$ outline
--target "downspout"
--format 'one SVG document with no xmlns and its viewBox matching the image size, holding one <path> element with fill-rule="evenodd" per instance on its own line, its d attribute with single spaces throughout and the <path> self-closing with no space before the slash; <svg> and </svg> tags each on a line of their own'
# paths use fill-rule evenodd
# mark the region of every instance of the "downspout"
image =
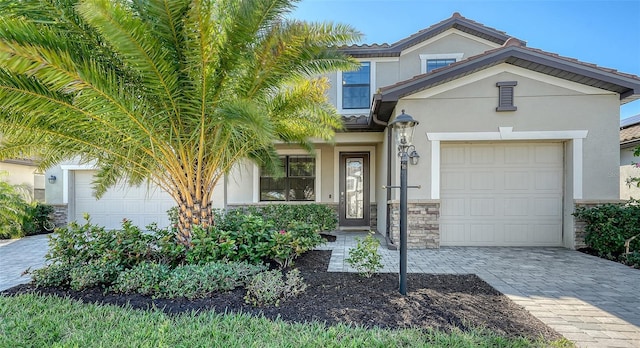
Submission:
<svg viewBox="0 0 640 348">
<path fill-rule="evenodd" d="M 391 221 L 390 223 L 391 208 L 388 202 L 391 200 L 391 191 L 388 187 L 386 190 L 385 210 L 386 212 L 386 223 L 385 240 L 386 240 L 388 249 L 392 250 L 396 250 L 396 247 L 393 243 L 390 237 L 390 233 Z M 386 185 L 387 187 L 391 186 L 391 161 L 392 145 L 391 143 L 393 139 L 391 131 L 387 130 L 387 157 L 386 180 Z M 378 92 L 378 94 L 374 95 L 374 100 L 372 108 L 371 117 L 372 120 L 375 124 L 383 126 L 386 128 L 388 126 L 388 122 L 382 121 L 377 118 L 377 112 L 375 112 L 376 107 L 381 100 L 381 96 Z"/>
</svg>

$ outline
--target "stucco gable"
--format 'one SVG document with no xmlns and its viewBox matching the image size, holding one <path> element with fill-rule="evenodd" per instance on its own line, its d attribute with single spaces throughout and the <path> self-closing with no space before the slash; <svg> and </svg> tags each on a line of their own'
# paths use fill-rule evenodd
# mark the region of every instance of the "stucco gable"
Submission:
<svg viewBox="0 0 640 348">
<path fill-rule="evenodd" d="M 471 36 L 475 37 L 479 40 L 498 46 L 502 45 L 511 37 L 504 32 L 489 27 L 464 17 L 456 12 L 451 17 L 396 42 L 392 44 L 372 44 L 354 45 L 342 48 L 343 52 L 356 58 L 385 57 L 399 57 L 404 51 L 411 50 L 414 46 L 421 45 L 425 42 L 439 36 L 451 29 L 454 29 L 466 36 Z"/>
</svg>

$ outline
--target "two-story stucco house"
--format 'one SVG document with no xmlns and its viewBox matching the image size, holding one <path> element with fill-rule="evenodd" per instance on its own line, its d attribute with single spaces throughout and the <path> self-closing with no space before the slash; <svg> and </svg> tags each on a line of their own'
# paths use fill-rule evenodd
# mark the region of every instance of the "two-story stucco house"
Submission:
<svg viewBox="0 0 640 348">
<path fill-rule="evenodd" d="M 413 144 L 420 157 L 417 164 L 409 166 L 409 185 L 421 187 L 409 190 L 409 247 L 416 248 L 462 245 L 479 246 L 555 246 L 576 247 L 573 213 L 576 205 L 619 198 L 619 105 L 640 99 L 640 78 L 529 47 L 523 41 L 454 13 L 452 17 L 392 44 L 349 46 L 343 50 L 361 62 L 360 70 L 331 74 L 330 98 L 343 116 L 346 130 L 337 135 L 333 144 L 318 142 L 313 156 L 294 146 L 278 146 L 287 177 L 276 181 L 251 162 L 239 164 L 216 190 L 214 205 L 219 208 L 274 202 L 316 202 L 337 207 L 341 229 L 371 228 L 395 243 L 398 239 L 398 191 L 382 188 L 399 183 L 399 162 L 395 143 L 387 125 L 404 110 L 418 121 Z M 47 187 L 47 201 L 67 204 L 70 220 L 81 218 L 84 212 L 91 212 L 94 222 L 115 228 L 125 215 L 139 225 L 153 221 L 166 222 L 164 211 L 172 205 L 170 198 L 161 192 L 146 193 L 146 187 L 111 190 L 98 202 L 91 196 L 91 167 L 68 163 L 47 172 L 64 179 Z"/>
</svg>

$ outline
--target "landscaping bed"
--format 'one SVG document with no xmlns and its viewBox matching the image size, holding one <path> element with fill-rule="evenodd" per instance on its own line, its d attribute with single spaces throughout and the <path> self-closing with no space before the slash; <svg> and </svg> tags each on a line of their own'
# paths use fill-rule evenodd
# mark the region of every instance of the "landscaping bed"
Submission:
<svg viewBox="0 0 640 348">
<path fill-rule="evenodd" d="M 264 316 L 271 319 L 280 318 L 289 322 L 305 322 L 316 321 L 331 325 L 342 323 L 366 327 L 397 328 L 429 328 L 450 332 L 457 328 L 465 331 L 480 327 L 502 336 L 554 340 L 562 337 L 522 308 L 494 289 L 475 275 L 448 275 L 408 274 L 408 293 L 406 297 L 398 293 L 398 274 L 376 274 L 371 278 L 364 278 L 355 273 L 342 273 L 326 272 L 331 251 L 316 251 L 306 253 L 296 260 L 295 267 L 299 269 L 308 287 L 304 293 L 283 302 L 277 307 L 273 306 L 257 308 L 244 302 L 245 291 L 241 287 L 228 292 L 216 293 L 201 299 L 154 299 L 143 295 L 104 293 L 103 288 L 93 288 L 80 291 L 75 291 L 65 288 L 36 288 L 31 284 L 21 285 L 0 293 L 6 296 L 33 292 L 71 298 L 90 303 L 110 304 L 144 310 L 154 308 L 173 314 L 195 311 L 214 311 L 220 313 L 239 312 Z"/>
</svg>

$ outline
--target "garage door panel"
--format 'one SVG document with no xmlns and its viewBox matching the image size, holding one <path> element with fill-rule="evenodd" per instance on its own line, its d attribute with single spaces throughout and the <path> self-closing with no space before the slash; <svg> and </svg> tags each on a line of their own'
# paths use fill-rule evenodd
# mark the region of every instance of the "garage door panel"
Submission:
<svg viewBox="0 0 640 348">
<path fill-rule="evenodd" d="M 504 198 L 504 213 L 505 217 L 526 217 L 530 213 L 529 200 L 526 198 L 519 197 L 521 198 Z"/>
<path fill-rule="evenodd" d="M 466 161 L 465 156 L 465 150 L 462 148 L 448 148 L 446 149 L 442 148 L 441 152 L 443 164 L 452 165 L 464 165 Z"/>
<path fill-rule="evenodd" d="M 493 190 L 496 188 L 495 177 L 492 172 L 488 171 L 479 171 L 474 173 L 471 177 L 471 184 L 470 186 L 472 190 Z"/>
<path fill-rule="evenodd" d="M 144 184 L 139 186 L 131 186 L 119 185 L 108 190 L 99 200 L 95 199 L 91 185 L 93 179 L 94 171 L 76 171 L 74 175 L 74 219 L 82 223 L 85 212 L 90 215 L 92 223 L 112 229 L 121 227 L 121 223 L 124 218 L 131 220 L 133 224 L 143 228 L 153 222 L 157 222 L 160 227 L 166 227 L 169 223 L 166 211 L 175 205 L 172 198 L 168 194 L 154 186 L 148 186 Z"/>
<path fill-rule="evenodd" d="M 560 246 L 562 233 L 563 147 L 561 143 L 523 143 L 506 142 L 500 143 L 442 144 L 441 181 L 441 214 L 440 219 L 441 245 L 510 246 Z M 448 154 L 453 154 L 454 159 L 447 158 Z M 460 163 L 460 158 L 464 158 L 466 162 Z"/>
<path fill-rule="evenodd" d="M 496 200 L 492 198 L 475 198 L 470 200 L 470 215 L 474 217 L 483 216 L 491 216 L 495 215 L 496 210 L 495 208 Z"/>
<path fill-rule="evenodd" d="M 535 172 L 535 190 L 546 190 L 557 191 L 562 188 L 562 183 L 561 179 L 558 175 L 559 170 L 552 171 L 543 171 Z"/>
<path fill-rule="evenodd" d="M 504 190 L 528 190 L 530 185 L 529 172 L 523 171 L 504 171 Z"/>
<path fill-rule="evenodd" d="M 533 200 L 534 204 L 534 215 L 537 217 L 555 217 L 560 219 L 561 215 L 561 204 L 556 197 L 549 197 L 547 198 L 537 198 Z"/>
<path fill-rule="evenodd" d="M 563 154 L 562 151 L 558 151 L 558 147 L 553 145 L 534 145 L 535 152 L 535 156 L 534 156 L 536 164 L 550 164 L 555 165 L 558 163 L 562 163 L 562 158 Z"/>
<path fill-rule="evenodd" d="M 495 162 L 495 149 L 492 147 L 482 146 L 472 147 L 470 153 L 471 158 L 470 163 L 477 165 L 487 164 L 491 164 Z"/>
<path fill-rule="evenodd" d="M 455 190 L 464 191 L 466 187 L 465 188 L 466 175 L 463 173 L 451 171 L 444 173 L 441 184 L 443 188 L 451 191 Z"/>
<path fill-rule="evenodd" d="M 508 165 L 517 164 L 525 164 L 529 162 L 529 146 L 520 146 L 514 145 L 504 149 L 504 163 Z"/>
<path fill-rule="evenodd" d="M 556 224 L 534 224 L 534 233 L 532 233 L 533 240 L 536 244 L 553 246 L 558 245 L 561 241 L 561 231 Z"/>
<path fill-rule="evenodd" d="M 530 240 L 529 234 L 530 227 L 528 224 L 524 224 L 520 223 L 518 224 L 508 223 L 504 224 L 505 236 L 505 241 L 512 245 L 526 245 Z"/>
<path fill-rule="evenodd" d="M 472 243 L 478 243 L 482 244 L 491 242 L 495 240 L 496 224 L 477 224 L 471 224 L 469 229 L 470 233 L 469 238 Z"/>
</svg>

